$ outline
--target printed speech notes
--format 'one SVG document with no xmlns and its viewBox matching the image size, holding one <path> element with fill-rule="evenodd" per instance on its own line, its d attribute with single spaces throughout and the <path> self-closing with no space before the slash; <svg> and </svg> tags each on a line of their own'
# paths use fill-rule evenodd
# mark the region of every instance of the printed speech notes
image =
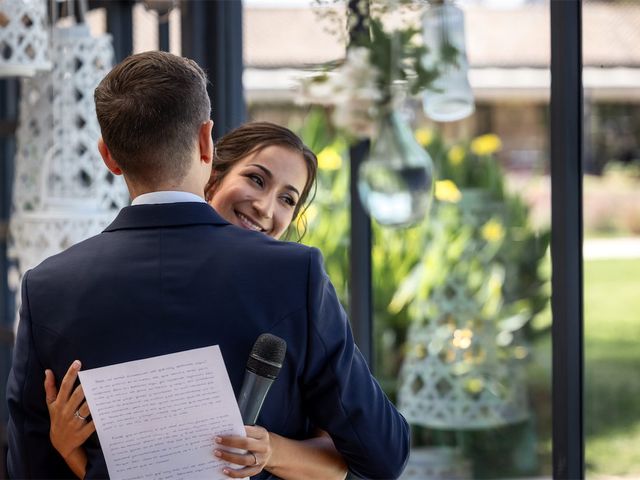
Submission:
<svg viewBox="0 0 640 480">
<path fill-rule="evenodd" d="M 246 435 L 241 417 L 219 347 L 213 346 L 78 372 L 105 458 L 110 478 L 119 480 L 150 479 L 228 479 L 221 471 L 227 464 L 213 455 L 215 435 Z"/>
</svg>

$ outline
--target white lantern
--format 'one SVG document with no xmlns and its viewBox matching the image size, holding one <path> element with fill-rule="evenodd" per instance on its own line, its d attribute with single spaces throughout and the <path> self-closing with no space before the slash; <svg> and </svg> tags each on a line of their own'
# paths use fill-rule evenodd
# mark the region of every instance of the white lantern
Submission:
<svg viewBox="0 0 640 480">
<path fill-rule="evenodd" d="M 49 39 L 46 23 L 47 13 L 46 0 L 0 0 L 0 77 L 19 76 L 33 76 L 36 72 L 51 69 L 51 64 L 48 59 Z"/>
<path fill-rule="evenodd" d="M 17 270 L 9 277 L 14 279 L 14 288 L 24 272 L 49 256 L 98 233 L 110 223 L 120 208 L 128 204 L 129 198 L 124 180 L 110 173 L 104 165 L 97 149 L 97 142 L 100 135 L 93 98 L 94 89 L 112 66 L 113 50 L 110 36 L 92 37 L 86 25 L 81 24 L 66 28 L 54 28 L 52 35 L 52 50 L 53 70 L 22 81 L 18 128 L 12 215 L 10 221 L 10 240 L 9 257 L 15 261 Z"/>
</svg>

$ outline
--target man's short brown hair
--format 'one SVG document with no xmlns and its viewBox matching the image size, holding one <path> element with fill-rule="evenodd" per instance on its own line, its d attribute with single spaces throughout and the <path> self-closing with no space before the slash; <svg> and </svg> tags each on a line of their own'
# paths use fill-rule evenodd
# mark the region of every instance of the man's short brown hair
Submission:
<svg viewBox="0 0 640 480">
<path fill-rule="evenodd" d="M 126 175 L 132 180 L 153 183 L 183 179 L 187 172 L 193 151 L 197 144 L 200 125 L 210 119 L 210 101 L 206 91 L 207 83 L 206 73 L 193 61 L 164 52 L 152 51 L 129 56 L 112 69 L 96 88 L 94 96 L 97 115 L 103 138 L 113 157 Z"/>
</svg>

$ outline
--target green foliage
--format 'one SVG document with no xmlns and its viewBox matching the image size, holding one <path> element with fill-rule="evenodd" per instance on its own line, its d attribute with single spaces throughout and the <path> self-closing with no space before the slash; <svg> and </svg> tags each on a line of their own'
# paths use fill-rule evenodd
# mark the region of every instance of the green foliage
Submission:
<svg viewBox="0 0 640 480">
<path fill-rule="evenodd" d="M 459 51 L 449 43 L 444 44 L 440 53 L 441 63 L 428 67 L 424 67 L 424 58 L 429 49 L 422 40 L 421 28 L 408 24 L 387 28 L 382 20 L 395 9 L 415 10 L 417 15 L 422 6 L 411 0 L 401 0 L 394 4 L 387 1 L 362 1 L 356 3 L 355 7 L 359 12 L 359 18 L 349 11 L 346 26 L 341 20 L 335 9 L 316 9 L 320 18 L 330 18 L 334 26 L 330 31 L 340 36 L 344 35 L 343 28 L 348 29 L 350 34 L 349 47 L 363 47 L 370 53 L 370 62 L 378 71 L 377 87 L 382 94 L 379 103 L 384 107 L 389 107 L 395 94 L 394 87 L 399 83 L 405 85 L 410 95 L 416 95 L 425 90 L 430 89 L 444 68 L 458 63 Z M 314 0 L 318 7 L 338 4 L 338 0 Z M 335 68 L 337 64 L 326 64 L 329 69 Z M 362 23 L 356 27 L 357 21 Z"/>
<path fill-rule="evenodd" d="M 305 244 L 321 248 L 325 261 L 325 267 L 345 308 L 348 308 L 348 250 L 350 222 L 349 209 L 349 178 L 346 160 L 342 162 L 341 168 L 334 169 L 318 168 L 317 191 L 313 204 L 307 209 L 306 215 L 308 224 L 306 236 L 302 239 Z M 312 110 L 299 133 L 307 145 L 322 158 L 322 153 L 325 148 L 330 148 L 342 158 L 347 158 L 348 148 L 344 140 L 336 136 L 329 126 L 324 109 Z"/>
<path fill-rule="evenodd" d="M 374 18 L 370 20 L 370 36 L 360 37 L 353 45 L 363 46 L 369 49 L 371 57 L 371 63 L 377 67 L 380 72 L 379 87 L 384 94 L 382 103 L 388 102 L 393 96 L 391 89 L 395 81 L 407 82 L 409 94 L 415 95 L 432 85 L 439 73 L 437 68 L 428 69 L 423 66 L 422 59 L 429 49 L 420 42 L 415 41 L 415 37 L 420 36 L 420 30 L 412 27 L 408 27 L 388 33 L 384 28 L 381 21 Z"/>
<path fill-rule="evenodd" d="M 547 279 L 542 267 L 549 240 L 549 232 L 535 233 L 528 224 L 528 208 L 519 197 L 507 193 L 504 187 L 504 174 L 491 154 L 475 155 L 470 144 L 459 145 L 457 158 L 451 155 L 451 150 L 437 135 L 427 147 L 434 161 L 438 179 L 453 181 L 463 193 L 460 202 L 435 201 L 428 219 L 415 227 L 403 230 L 387 229 L 373 223 L 372 270 L 376 363 L 376 372 L 387 392 L 394 395 L 409 324 L 432 318 L 437 309 L 432 296 L 455 279 L 466 286 L 478 305 L 482 305 L 483 319 L 495 322 L 499 330 L 513 333 L 520 330 L 529 339 L 543 332 L 532 327 L 531 319 L 546 306 L 548 300 Z M 308 230 L 304 242 L 322 249 L 327 270 L 343 303 L 348 304 L 349 201 L 348 145 L 329 128 L 323 110 L 313 110 L 300 134 L 319 155 L 322 168 L 324 155 L 338 153 L 343 159 L 338 169 L 319 169 L 318 190 L 315 202 L 308 212 Z M 514 354 L 510 346 L 505 351 L 507 356 Z M 486 285 L 498 285 L 492 290 Z"/>
</svg>

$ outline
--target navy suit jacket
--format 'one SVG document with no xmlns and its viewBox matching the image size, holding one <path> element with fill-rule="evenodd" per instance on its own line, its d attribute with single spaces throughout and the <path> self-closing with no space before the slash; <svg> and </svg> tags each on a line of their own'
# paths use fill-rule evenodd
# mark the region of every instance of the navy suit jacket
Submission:
<svg viewBox="0 0 640 480">
<path fill-rule="evenodd" d="M 19 326 L 7 391 L 10 413 L 8 467 L 12 478 L 69 478 L 74 477 L 49 442 L 49 421 L 43 386 L 44 368 L 51 368 L 59 382 L 74 359 L 80 359 L 85 369 L 212 345 L 220 346 L 236 396 L 242 384 L 247 357 L 258 335 L 269 332 L 287 340 L 285 363 L 265 402 L 257 423 L 280 435 L 296 439 L 310 438 L 315 427 L 328 431 L 353 474 L 367 478 L 396 478 L 404 468 L 409 450 L 409 426 L 383 393 L 354 343 L 347 318 L 325 272 L 320 251 L 298 244 L 276 241 L 260 233 L 246 231 L 229 224 L 205 203 L 160 204 L 125 207 L 106 231 L 44 261 L 24 275 Z M 89 455 L 87 478 L 107 478 L 105 462 L 95 436 L 85 444 Z"/>
</svg>

